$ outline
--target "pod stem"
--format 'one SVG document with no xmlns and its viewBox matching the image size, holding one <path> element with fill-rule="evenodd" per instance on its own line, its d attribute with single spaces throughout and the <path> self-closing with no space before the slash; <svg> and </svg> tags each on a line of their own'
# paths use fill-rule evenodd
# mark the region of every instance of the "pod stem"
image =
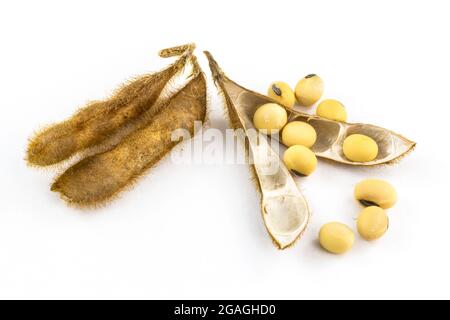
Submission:
<svg viewBox="0 0 450 320">
<path fill-rule="evenodd" d="M 163 58 L 180 57 L 179 60 L 189 61 L 192 65 L 192 72 L 189 78 L 195 78 L 198 74 L 202 72 L 200 66 L 196 57 L 193 53 L 196 47 L 195 43 L 190 43 L 184 45 L 176 46 L 164 49 L 159 52 L 159 56 Z"/>
<path fill-rule="evenodd" d="M 167 58 L 177 56 L 188 55 L 192 55 L 193 51 L 195 50 L 196 46 L 194 43 L 192 43 L 187 44 L 163 49 L 159 52 L 159 56 L 163 58 Z"/>
<path fill-rule="evenodd" d="M 220 67 L 212 55 L 209 51 L 204 51 L 205 56 L 207 57 L 214 81 L 216 84 L 216 86 L 218 82 L 220 85 L 220 82 L 225 75 L 225 74 Z"/>
</svg>

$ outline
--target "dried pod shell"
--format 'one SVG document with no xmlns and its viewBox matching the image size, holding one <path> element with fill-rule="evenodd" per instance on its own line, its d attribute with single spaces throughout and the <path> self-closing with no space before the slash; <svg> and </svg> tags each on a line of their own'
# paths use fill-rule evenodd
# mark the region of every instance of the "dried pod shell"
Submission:
<svg viewBox="0 0 450 320">
<path fill-rule="evenodd" d="M 272 149 L 264 136 L 253 133 L 257 132 L 252 120 L 256 109 L 264 103 L 260 100 L 247 99 L 250 93 L 226 77 L 209 52 L 205 52 L 216 84 L 223 94 L 233 128 L 241 128 L 245 131 L 249 148 L 253 159 L 253 167 L 258 183 L 258 188 L 261 194 L 261 204 L 264 223 L 276 246 L 281 249 L 292 246 L 304 232 L 310 217 L 310 213 L 306 202 L 285 165 L 280 160 L 279 156 Z"/>
<path fill-rule="evenodd" d="M 362 204 L 366 206 L 378 206 L 384 209 L 391 208 L 396 202 L 397 198 L 397 194 L 395 188 L 389 183 L 383 180 L 377 179 L 365 179 L 360 182 L 355 186 L 354 193 L 355 198 Z"/>
</svg>

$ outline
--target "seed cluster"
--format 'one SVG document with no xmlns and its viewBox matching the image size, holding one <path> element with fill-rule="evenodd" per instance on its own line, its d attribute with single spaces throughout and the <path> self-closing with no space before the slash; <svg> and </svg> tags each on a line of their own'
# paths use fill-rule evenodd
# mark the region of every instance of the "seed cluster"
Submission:
<svg viewBox="0 0 450 320">
<path fill-rule="evenodd" d="M 322 79 L 316 74 L 311 74 L 302 78 L 297 84 L 294 92 L 287 83 L 279 81 L 273 83 L 269 86 L 268 95 L 279 104 L 292 111 L 296 100 L 300 106 L 310 107 L 320 100 L 324 91 L 324 84 Z M 348 161 L 359 163 L 366 163 L 372 161 L 378 157 L 378 146 L 376 141 L 372 138 L 364 134 L 358 133 L 347 136 L 343 141 L 342 146 L 342 153 Z M 283 144 L 289 147 L 296 145 L 302 145 L 308 148 L 313 146 L 317 138 L 317 134 L 312 126 L 307 123 L 298 121 L 294 121 L 287 124 L 283 130 L 282 139 Z M 278 132 L 285 118 L 280 112 L 270 112 L 267 104 L 262 106 L 256 111 L 258 118 L 254 118 L 255 126 L 259 129 L 264 129 L 271 134 Z M 316 111 L 316 115 L 321 118 L 339 122 L 347 122 L 347 113 L 343 104 L 335 99 L 325 99 L 318 104 Z M 279 125 L 276 130 L 272 130 L 273 122 Z M 271 104 L 271 108 L 275 111 L 276 107 Z"/>
<path fill-rule="evenodd" d="M 308 123 L 300 121 L 293 121 L 287 124 L 287 115 L 286 110 L 276 103 L 267 103 L 259 107 L 256 111 L 253 117 L 254 126 L 262 133 L 270 135 L 278 133 L 282 130 L 281 139 L 283 143 L 288 147 L 284 154 L 283 160 L 288 169 L 292 172 L 299 175 L 308 176 L 316 169 L 317 163 L 316 155 L 309 149 L 315 143 L 317 136 L 315 129 Z"/>
<path fill-rule="evenodd" d="M 293 197 L 290 187 L 296 182 L 283 174 L 288 169 L 294 174 L 307 175 L 313 172 L 317 164 L 316 154 L 323 158 L 352 167 L 395 163 L 414 149 L 415 143 L 390 130 L 368 124 L 340 122 L 347 118 L 344 106 L 335 100 L 324 100 L 318 116 L 310 115 L 287 106 L 278 98 L 290 90 L 288 86 L 276 81 L 269 86 L 268 97 L 246 88 L 227 77 L 209 52 L 205 52 L 216 85 L 222 93 L 232 126 L 239 129 L 248 124 L 246 119 L 253 118 L 254 126 L 264 133 L 272 136 L 273 132 L 281 132 L 281 142 L 288 147 L 283 157 L 285 165 L 273 175 L 259 175 L 256 169 L 256 164 L 249 164 L 253 171 L 257 189 L 261 195 L 261 210 L 267 230 L 278 248 L 283 249 L 291 246 L 303 234 L 305 225 L 299 229 L 292 210 L 300 212 L 307 221 L 310 215 L 308 207 L 291 201 Z M 362 134 L 373 137 L 380 149 L 381 156 L 372 162 L 356 162 L 346 159 L 342 151 L 344 139 L 353 134 Z M 334 223 L 323 229 L 319 237 L 324 247 L 337 253 L 347 252 L 354 242 L 353 230 Z M 371 182 L 355 188 L 355 197 L 362 204 L 369 207 L 378 204 L 382 208 L 394 203 L 396 198 L 394 189 L 387 193 L 382 193 L 386 186 Z M 301 78 L 294 94 L 300 105 L 310 105 L 320 100 L 323 92 L 323 81 L 315 74 Z M 375 238 L 380 236 L 384 231 L 382 215 L 370 209 L 368 213 L 361 215 L 359 232 L 367 238 Z M 267 224 L 268 208 L 265 201 L 269 197 L 278 200 L 271 203 L 270 209 L 277 208 L 277 215 L 271 219 L 271 224 Z M 281 111 L 282 106 L 286 109 L 286 114 Z M 251 152 L 251 148 L 245 143 L 247 150 Z M 258 152 L 257 156 L 261 157 L 264 152 Z M 257 159 L 262 163 L 268 164 L 261 159 Z M 394 144 L 403 147 L 394 148 Z"/>
<path fill-rule="evenodd" d="M 267 103 L 260 106 L 254 114 L 254 126 L 264 134 L 273 134 L 281 131 L 281 141 L 287 148 L 283 156 L 284 165 L 294 174 L 301 176 L 307 176 L 313 173 L 317 166 L 317 157 L 311 149 L 317 141 L 317 131 L 310 121 L 287 121 L 288 117 L 282 110 L 281 105 L 291 111 L 295 103 L 292 99 L 294 95 L 299 105 L 304 106 L 311 106 L 320 100 L 324 90 L 323 80 L 317 75 L 312 74 L 300 79 L 293 93 L 288 84 L 278 81 L 271 84 L 268 90 L 268 95 L 279 104 L 273 103 Z M 388 228 L 389 222 L 388 216 L 384 210 L 393 206 L 396 200 L 396 193 L 394 188 L 384 180 L 368 179 L 360 182 L 355 188 L 355 198 L 366 207 L 360 214 L 357 221 L 357 230 L 362 238 L 369 241 L 377 239 L 384 235 Z M 346 252 L 351 249 L 355 241 L 355 237 L 351 228 L 339 222 L 332 222 L 324 225 L 321 229 L 319 235 L 319 242 L 324 249 L 332 253 L 339 254 Z M 378 155 L 378 145 L 376 141 L 367 135 L 359 133 L 352 133 L 343 138 L 341 146 L 343 155 L 351 162 L 364 163 L 374 160 Z M 338 122 L 345 122 L 347 118 L 347 113 L 343 104 L 336 99 L 325 99 L 318 104 L 316 111 L 318 117 Z"/>
<path fill-rule="evenodd" d="M 356 226 L 359 234 L 364 240 L 371 241 L 379 239 L 387 232 L 389 225 L 389 219 L 385 209 L 390 208 L 395 204 L 397 198 L 397 194 L 393 186 L 384 180 L 374 179 L 364 179 L 355 186 L 354 195 L 356 200 L 366 207 L 362 210 L 357 219 Z M 340 254 L 347 252 L 353 247 L 355 237 L 351 228 L 339 222 L 332 222 L 324 225 L 319 232 L 319 241 L 323 249 L 331 253 Z"/>
</svg>

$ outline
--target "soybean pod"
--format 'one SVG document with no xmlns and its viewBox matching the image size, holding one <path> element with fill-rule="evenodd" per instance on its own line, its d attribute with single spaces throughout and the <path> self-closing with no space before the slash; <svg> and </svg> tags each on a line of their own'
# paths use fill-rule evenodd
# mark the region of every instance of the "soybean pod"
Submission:
<svg viewBox="0 0 450 320">
<path fill-rule="evenodd" d="M 332 120 L 290 109 L 287 111 L 289 115 L 289 122 L 294 121 L 301 121 L 306 122 L 314 128 L 317 134 L 317 138 L 311 149 L 318 157 L 330 160 L 347 165 L 358 166 L 375 166 L 385 164 L 394 164 L 414 150 L 416 143 L 392 131 L 375 125 L 360 123 L 350 123 Z M 364 156 L 353 158 L 352 145 L 355 136 L 359 137 L 363 136 L 367 137 L 362 141 L 368 141 L 368 147 L 364 147 Z M 255 99 L 268 100 L 258 95 Z M 348 137 L 347 143 L 346 150 L 344 150 L 344 143 Z M 362 149 L 358 145 L 356 149 Z"/>
<path fill-rule="evenodd" d="M 206 115 L 206 83 L 203 73 L 198 73 L 188 84 L 160 107 L 160 112 L 155 115 L 147 126 L 131 134 L 113 149 L 84 159 L 67 170 L 53 183 L 52 190 L 60 193 L 63 199 L 69 203 L 81 207 L 97 206 L 110 200 L 141 176 L 172 150 L 180 141 L 172 141 L 172 131 L 179 129 L 186 129 L 193 136 L 195 121 L 204 122 Z"/>
<path fill-rule="evenodd" d="M 347 165 L 356 166 L 372 166 L 386 164 L 394 164 L 410 153 L 415 147 L 416 143 L 392 131 L 375 125 L 360 123 L 350 123 L 332 120 L 309 114 L 285 107 L 288 117 L 288 123 L 295 121 L 306 122 L 314 128 L 317 136 L 315 141 L 311 148 L 317 157 L 323 158 Z M 260 106 L 272 103 L 277 103 L 277 101 L 267 96 L 257 93 L 246 88 L 229 79 L 226 75 L 221 75 L 220 80 L 223 86 L 230 94 L 230 102 L 239 107 L 244 112 L 250 116 L 254 115 Z M 346 138 L 356 134 L 367 136 L 375 142 L 377 146 L 377 152 L 375 158 L 367 161 L 353 161 L 344 155 L 343 145 Z M 310 82 L 314 82 L 314 88 L 319 87 L 311 96 L 309 102 L 319 97 L 321 93 L 320 86 L 321 80 L 315 75 L 310 75 L 305 77 L 298 87 L 303 88 L 303 86 L 310 88 Z"/>
<path fill-rule="evenodd" d="M 183 70 L 193 51 L 195 45 L 187 45 L 163 50 L 160 54 L 163 58 L 181 54 L 180 58 L 169 67 L 159 72 L 140 76 L 119 88 L 109 99 L 90 103 L 65 121 L 52 125 L 41 131 L 31 138 L 27 151 L 27 163 L 33 166 L 49 166 L 59 163 L 88 148 L 97 146 L 122 129 L 127 124 L 145 114 L 152 116 L 156 111 L 156 103 L 163 89 L 173 77 Z"/>
<path fill-rule="evenodd" d="M 253 159 L 251 167 L 256 178 L 258 190 L 261 196 L 261 208 L 264 224 L 275 245 L 280 249 L 285 249 L 294 245 L 304 232 L 310 219 L 310 213 L 307 203 L 289 172 L 288 168 L 281 162 L 279 157 L 271 147 L 263 135 L 259 134 L 253 123 L 253 117 L 257 108 L 263 104 L 243 104 L 241 100 L 242 90 L 226 77 L 210 53 L 205 51 L 215 83 L 224 98 L 225 105 L 229 115 L 232 128 L 237 129 L 242 128 L 246 136 L 246 145 Z"/>
</svg>

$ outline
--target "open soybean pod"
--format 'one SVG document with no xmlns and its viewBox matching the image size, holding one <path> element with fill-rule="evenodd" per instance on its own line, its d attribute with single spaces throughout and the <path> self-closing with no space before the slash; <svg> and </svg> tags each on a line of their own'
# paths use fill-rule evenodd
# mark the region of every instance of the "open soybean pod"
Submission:
<svg viewBox="0 0 450 320">
<path fill-rule="evenodd" d="M 399 160 L 413 150 L 415 146 L 414 142 L 392 131 L 373 125 L 367 124 L 339 122 L 300 112 L 289 108 L 285 108 L 288 114 L 288 122 L 297 121 L 303 121 L 308 123 L 313 126 L 317 134 L 317 138 L 311 149 L 318 157 L 349 165 L 358 166 L 371 166 L 385 164 L 392 164 Z M 251 118 L 258 108 L 262 105 L 268 103 L 276 103 L 276 101 L 268 97 L 252 91 L 241 86 L 228 78 L 224 75 L 220 74 L 220 82 L 225 91 L 229 94 L 231 101 L 233 105 Z M 356 162 L 348 160 L 343 153 L 343 143 L 346 137 L 354 134 L 361 134 L 371 138 L 378 144 L 378 152 L 374 160 L 366 162 Z"/>
<path fill-rule="evenodd" d="M 289 109 L 287 111 L 289 115 L 289 121 L 303 121 L 308 123 L 313 126 L 317 134 L 317 139 L 311 149 L 316 155 L 316 156 L 349 165 L 364 166 L 372 166 L 384 164 L 393 164 L 400 160 L 414 149 L 416 143 L 394 132 L 384 128 L 369 124 L 340 122 L 326 119 L 316 116 L 303 113 L 295 110 Z M 346 138 L 355 134 L 360 134 L 372 138 L 376 143 L 378 147 L 378 153 L 373 160 L 366 162 L 356 162 L 348 160 L 343 152 L 343 145 Z"/>
<path fill-rule="evenodd" d="M 32 137 L 28 146 L 27 155 L 27 163 L 33 166 L 48 166 L 56 164 L 68 159 L 74 155 L 89 148 L 98 146 L 144 115 L 150 117 L 157 113 L 157 102 L 167 98 L 159 96 L 171 79 L 181 72 L 190 58 L 195 47 L 193 44 L 183 46 L 166 49 L 160 53 L 160 57 L 168 57 L 180 55 L 179 59 L 173 64 L 161 71 L 144 75 L 133 79 L 119 88 L 110 98 L 104 100 L 91 102 L 68 119 L 62 122 L 49 126 Z"/>
<path fill-rule="evenodd" d="M 307 203 L 285 165 L 281 161 L 277 153 L 273 151 L 265 137 L 258 133 L 252 121 L 255 110 L 261 105 L 260 100 L 251 98 L 252 93 L 244 89 L 227 78 L 209 52 L 205 52 L 216 84 L 223 95 L 232 125 L 235 129 L 240 128 L 244 130 L 253 161 L 252 165 L 258 182 L 258 186 L 261 196 L 262 213 L 265 225 L 276 246 L 282 250 L 291 246 L 298 240 L 305 230 L 310 217 L 310 213 Z"/>
</svg>

